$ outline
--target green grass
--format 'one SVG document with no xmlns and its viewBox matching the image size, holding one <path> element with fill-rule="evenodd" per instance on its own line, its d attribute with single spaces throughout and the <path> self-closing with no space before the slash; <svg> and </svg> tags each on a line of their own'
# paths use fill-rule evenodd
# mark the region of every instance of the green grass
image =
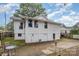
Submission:
<svg viewBox="0 0 79 59">
<path fill-rule="evenodd" d="M 14 40 L 14 38 L 12 37 L 7 37 L 1 41 L 4 43 L 6 43 L 18 46 L 22 46 L 25 45 L 25 41 L 23 40 Z"/>
</svg>

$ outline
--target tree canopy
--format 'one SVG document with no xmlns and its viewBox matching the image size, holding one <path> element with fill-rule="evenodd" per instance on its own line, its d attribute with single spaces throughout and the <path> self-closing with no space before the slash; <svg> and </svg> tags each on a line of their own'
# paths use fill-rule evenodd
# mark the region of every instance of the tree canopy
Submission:
<svg viewBox="0 0 79 59">
<path fill-rule="evenodd" d="M 4 30 L 3 26 L 0 26 L 0 30 Z"/>
<path fill-rule="evenodd" d="M 2 26 L 0 26 L 0 30 L 2 30 L 7 29 L 5 30 L 13 31 L 13 22 L 8 22 L 10 23 L 6 24 L 6 27 Z"/>
<path fill-rule="evenodd" d="M 10 31 L 13 31 L 13 22 L 12 21 L 10 22 L 6 25 L 6 29 Z"/>
<path fill-rule="evenodd" d="M 41 14 L 45 14 L 46 15 L 45 9 L 44 9 L 40 3 L 21 3 L 20 5 L 20 9 L 16 10 L 16 14 L 15 12 L 14 16 L 18 16 L 18 14 L 20 14 L 26 16 L 33 17 L 37 16 Z"/>
</svg>

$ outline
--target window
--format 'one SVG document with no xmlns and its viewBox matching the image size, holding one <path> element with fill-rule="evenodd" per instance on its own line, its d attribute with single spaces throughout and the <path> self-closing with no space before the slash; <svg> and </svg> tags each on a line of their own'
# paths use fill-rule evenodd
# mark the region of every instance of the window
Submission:
<svg viewBox="0 0 79 59">
<path fill-rule="evenodd" d="M 37 28 L 38 28 L 38 21 L 34 21 L 34 27 Z"/>
<path fill-rule="evenodd" d="M 47 23 L 48 22 L 45 22 L 44 27 L 44 28 L 48 28 Z"/>
<path fill-rule="evenodd" d="M 18 37 L 21 37 L 23 35 L 20 33 L 19 32 Z"/>
<path fill-rule="evenodd" d="M 23 22 L 21 22 L 19 28 L 19 29 L 23 29 Z"/>
<path fill-rule="evenodd" d="M 32 20 L 30 18 L 28 21 L 28 27 L 32 27 Z"/>
</svg>

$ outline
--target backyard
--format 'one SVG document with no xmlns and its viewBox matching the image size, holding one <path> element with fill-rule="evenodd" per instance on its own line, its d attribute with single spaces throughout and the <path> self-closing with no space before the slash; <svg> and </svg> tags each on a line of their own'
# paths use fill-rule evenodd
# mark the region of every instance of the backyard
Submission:
<svg viewBox="0 0 79 59">
<path fill-rule="evenodd" d="M 25 42 L 23 41 L 14 40 L 12 37 L 8 37 L 3 40 L 1 41 L 4 42 L 5 42 L 5 44 L 15 45 L 19 48 L 16 48 L 16 55 L 19 56 L 45 56 L 43 55 L 48 56 L 46 55 L 50 56 L 54 56 L 58 55 L 59 56 L 60 55 L 65 56 L 69 56 L 70 54 L 70 56 L 74 55 L 78 56 L 76 55 L 79 55 L 79 51 L 78 53 L 79 49 L 79 40 L 71 39 L 64 38 L 57 41 L 57 46 L 55 46 L 55 43 L 53 41 L 49 42 L 35 43 L 29 44 L 25 44 Z"/>
<path fill-rule="evenodd" d="M 18 55 L 18 56 L 26 56 L 27 54 L 28 56 L 34 56 L 35 55 L 35 56 L 41 56 L 41 55 L 52 55 L 53 56 L 53 55 L 60 55 L 61 54 L 61 55 L 66 55 L 66 56 L 69 55 L 69 53 L 71 53 L 71 55 L 75 55 L 76 51 L 75 48 L 79 47 L 79 40 L 73 40 L 73 39 L 63 39 L 63 40 L 59 40 L 59 41 L 57 41 L 58 43 L 57 43 L 57 46 L 55 47 L 54 42 L 36 43 L 35 44 L 28 44 L 26 46 L 23 46 L 23 47 L 16 49 L 16 55 Z M 60 51 L 58 53 L 55 52 Z M 66 51 L 67 53 L 65 53 Z M 63 52 L 63 51 L 65 51 Z M 61 50 L 60 50 L 61 49 Z M 79 50 L 78 51 L 79 51 Z M 62 51 L 62 52 L 61 52 Z M 56 53 L 56 54 L 55 53 Z M 61 53 L 62 53 L 62 54 Z M 79 53 L 78 54 L 79 54 Z"/>
</svg>

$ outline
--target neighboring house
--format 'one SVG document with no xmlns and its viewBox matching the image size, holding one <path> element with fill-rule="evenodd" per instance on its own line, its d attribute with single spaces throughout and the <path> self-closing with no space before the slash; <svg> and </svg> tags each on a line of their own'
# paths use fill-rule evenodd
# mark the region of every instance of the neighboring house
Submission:
<svg viewBox="0 0 79 59">
<path fill-rule="evenodd" d="M 65 25 L 61 25 L 61 36 L 67 36 L 70 32 L 72 28 L 73 27 L 66 27 Z"/>
<path fill-rule="evenodd" d="M 79 22 L 73 26 L 73 29 L 79 29 Z"/>
<path fill-rule="evenodd" d="M 23 17 L 25 18 L 19 17 L 12 17 L 10 18 L 14 20 L 14 32 L 15 36 L 14 34 L 15 40 L 25 40 L 26 43 L 31 43 L 38 42 L 51 41 L 60 39 L 60 35 L 61 31 L 60 33 L 61 29 L 60 28 L 61 24 L 60 23 L 56 23 L 52 21 L 47 19 L 46 17 L 42 16 L 39 16 L 35 17 L 31 18 L 33 17 Z"/>
</svg>

